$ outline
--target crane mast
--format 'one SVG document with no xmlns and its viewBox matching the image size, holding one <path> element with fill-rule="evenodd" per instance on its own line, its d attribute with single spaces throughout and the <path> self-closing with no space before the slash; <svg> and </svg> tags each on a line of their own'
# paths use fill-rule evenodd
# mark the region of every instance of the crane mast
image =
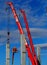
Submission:
<svg viewBox="0 0 47 65">
<path fill-rule="evenodd" d="M 20 32 L 21 35 L 24 35 L 24 32 L 20 24 L 20 22 L 18 18 L 17 14 L 13 6 L 13 3 L 11 2 L 6 3 L 11 7 L 14 17 L 16 21 L 16 23 Z M 37 65 L 35 62 L 34 58 L 31 51 L 30 50 L 29 44 L 28 46 L 26 39 L 25 40 L 25 35 L 24 37 L 24 41 L 25 45 L 28 55 L 29 58 L 32 63 L 32 65 Z"/>
<path fill-rule="evenodd" d="M 9 28 L 10 16 L 10 12 L 8 7 L 7 6 L 6 10 L 8 14 L 7 13 L 8 17 L 7 15 L 8 20 L 7 29 L 7 38 L 6 49 L 6 65 L 10 65 L 10 33 Z"/>
</svg>

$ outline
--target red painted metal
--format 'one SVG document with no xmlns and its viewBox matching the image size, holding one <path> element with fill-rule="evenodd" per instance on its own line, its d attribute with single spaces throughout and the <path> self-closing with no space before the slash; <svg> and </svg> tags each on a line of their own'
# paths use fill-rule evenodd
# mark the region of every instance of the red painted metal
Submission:
<svg viewBox="0 0 47 65">
<path fill-rule="evenodd" d="M 20 32 L 20 34 L 23 34 L 23 31 L 19 21 L 18 16 L 16 13 L 16 11 L 13 6 L 13 3 L 11 2 L 7 2 L 8 6 L 9 4 L 11 8 L 14 15 L 14 17 L 16 21 L 16 23 Z"/>
<path fill-rule="evenodd" d="M 16 47 L 15 46 L 12 50 L 12 65 L 13 65 L 14 61 L 14 54 L 18 51 Z"/>
<path fill-rule="evenodd" d="M 32 39 L 29 28 L 27 20 L 25 13 L 25 11 L 24 10 L 20 10 L 23 16 L 26 28 L 28 35 L 28 39 L 29 37 L 30 44 L 32 51 L 33 55 L 35 52 L 34 49 L 35 51 L 34 46 L 32 40 Z"/>
<path fill-rule="evenodd" d="M 32 65 L 36 65 L 33 57 L 29 47 L 28 45 L 29 44 L 25 45 L 26 47 L 26 51 L 27 49 L 28 56 L 32 64 Z"/>
<path fill-rule="evenodd" d="M 28 36 L 30 42 L 30 46 L 32 51 L 32 56 L 33 54 L 36 64 L 37 65 L 38 65 L 37 61 L 37 57 L 35 51 L 34 45 L 33 44 L 31 35 L 30 30 L 28 24 L 28 23 L 25 12 L 24 10 L 20 10 L 23 16 L 26 28 Z"/>
<path fill-rule="evenodd" d="M 16 23 L 20 32 L 21 35 L 24 34 L 24 33 L 20 24 L 17 14 L 13 6 L 13 3 L 11 2 L 6 3 L 10 6 L 14 15 L 14 17 L 16 21 Z M 25 43 L 26 49 L 28 53 L 28 55 L 30 59 L 30 60 L 32 63 L 32 65 L 36 65 L 34 61 L 34 60 L 33 56 L 30 50 L 30 48 L 27 43 L 26 39 L 24 38 L 25 39 Z"/>
<path fill-rule="evenodd" d="M 17 52 L 17 48 L 15 46 L 12 50 L 13 53 L 16 53 Z"/>
</svg>

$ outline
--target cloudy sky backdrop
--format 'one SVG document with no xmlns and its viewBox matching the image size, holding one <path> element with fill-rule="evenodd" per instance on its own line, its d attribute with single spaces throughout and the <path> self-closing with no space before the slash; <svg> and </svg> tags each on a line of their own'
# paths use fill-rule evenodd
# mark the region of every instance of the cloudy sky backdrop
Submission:
<svg viewBox="0 0 47 65">
<path fill-rule="evenodd" d="M 47 0 L 0 0 L 0 65 L 5 65 L 6 59 L 5 60 L 6 50 L 5 52 L 6 48 L 5 46 L 7 42 L 7 32 L 9 27 L 10 34 L 10 52 L 11 50 L 10 55 L 11 55 L 10 58 L 11 56 L 10 60 L 10 64 L 12 64 L 12 49 L 15 45 L 19 50 L 20 48 L 20 34 L 18 30 L 18 28 L 16 24 L 11 10 L 8 5 L 6 5 L 6 2 L 10 1 L 13 2 L 15 8 L 19 18 L 20 22 L 25 33 L 25 35 L 28 42 L 28 39 L 25 27 L 24 21 L 22 16 L 19 10 L 21 9 L 25 10 L 26 14 L 26 15 L 28 22 L 32 37 L 33 43 L 34 44 L 39 44 L 39 43 L 43 44 L 47 43 Z M 20 51 L 15 55 L 15 59 L 14 64 L 15 65 L 15 63 L 18 65 L 19 65 L 20 61 Z M 41 59 L 42 65 L 47 65 L 47 55 L 41 55 Z M 47 52 L 46 48 L 45 50 L 43 50 L 45 49 L 41 50 L 41 53 Z M 27 56 L 27 63 L 28 65 L 28 60 L 29 60 Z M 6 9 L 6 8 L 9 8 L 8 12 Z M 18 58 L 16 57 L 18 54 Z M 9 19 L 9 22 L 8 21 Z M 9 26 L 8 25 L 9 23 Z"/>
</svg>

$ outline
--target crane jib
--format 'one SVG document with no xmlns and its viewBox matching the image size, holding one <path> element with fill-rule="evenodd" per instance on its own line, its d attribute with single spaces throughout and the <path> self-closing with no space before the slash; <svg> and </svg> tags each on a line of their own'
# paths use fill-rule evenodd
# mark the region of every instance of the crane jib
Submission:
<svg viewBox="0 0 47 65">
<path fill-rule="evenodd" d="M 21 35 L 24 34 L 23 30 L 20 24 L 16 11 L 13 6 L 12 2 L 8 2 L 7 4 L 11 7 L 14 17 L 16 21 L 16 23 L 20 32 Z M 32 65 L 37 65 L 39 64 L 35 64 L 35 61 L 33 56 L 30 50 L 30 48 L 27 43 L 27 40 L 25 44 L 27 52 L 30 60 L 32 63 Z M 33 49 L 34 51 L 34 47 L 32 47 Z M 31 40 L 30 40 L 31 42 L 33 41 Z M 30 34 L 29 37 L 30 39 Z M 24 39 L 26 40 L 25 37 Z M 32 45 L 33 45 L 33 44 L 32 43 Z M 36 62 L 37 62 L 37 61 L 36 60 Z"/>
</svg>

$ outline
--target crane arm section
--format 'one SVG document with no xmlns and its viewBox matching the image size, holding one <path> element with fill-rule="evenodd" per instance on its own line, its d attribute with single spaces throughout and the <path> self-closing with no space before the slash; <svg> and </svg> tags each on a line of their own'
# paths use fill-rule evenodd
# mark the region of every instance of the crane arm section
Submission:
<svg viewBox="0 0 47 65">
<path fill-rule="evenodd" d="M 11 2 L 6 3 L 11 7 L 15 19 L 16 21 L 16 23 L 20 32 L 20 34 L 24 34 L 23 30 L 22 29 L 21 25 L 20 24 L 17 14 L 13 6 L 13 3 Z M 25 47 L 26 47 L 27 52 L 30 59 L 32 63 L 32 65 L 35 65 L 34 60 L 31 51 L 29 51 L 29 47 L 25 38 L 24 38 L 25 39 Z M 24 37 L 25 37 L 25 36 Z M 28 47 L 28 48 L 27 48 Z"/>
<path fill-rule="evenodd" d="M 26 27 L 27 32 L 30 43 L 31 49 L 32 49 L 32 53 L 34 57 L 36 64 L 37 65 L 37 57 L 35 51 L 34 45 L 33 44 L 31 35 L 30 30 L 28 24 L 27 17 L 26 19 L 25 11 L 24 10 L 20 10 L 23 16 L 25 25 Z"/>
<path fill-rule="evenodd" d="M 32 40 L 32 39 L 29 28 L 27 20 L 25 13 L 25 11 L 24 10 L 20 10 L 23 16 L 25 25 L 26 27 L 27 32 L 30 43 L 30 44 L 32 51 L 33 55 L 35 53 L 34 49 L 35 51 L 34 46 Z"/>
<path fill-rule="evenodd" d="M 11 8 L 15 19 L 16 21 L 16 23 L 20 32 L 20 34 L 23 34 L 23 31 L 19 21 L 18 17 L 16 13 L 16 11 L 13 6 L 13 3 L 11 2 L 7 2 L 8 6 L 9 4 Z"/>
</svg>

